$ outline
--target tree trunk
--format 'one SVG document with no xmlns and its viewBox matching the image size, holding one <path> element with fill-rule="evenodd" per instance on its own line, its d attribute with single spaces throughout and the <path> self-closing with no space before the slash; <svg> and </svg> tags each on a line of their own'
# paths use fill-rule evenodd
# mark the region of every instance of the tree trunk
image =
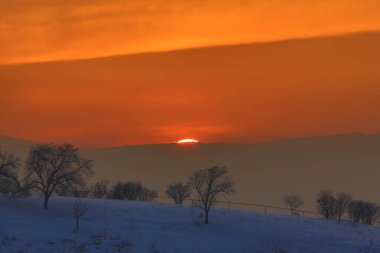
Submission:
<svg viewBox="0 0 380 253">
<path fill-rule="evenodd" d="M 47 210 L 48 200 L 49 200 L 49 196 L 46 192 L 45 194 L 44 203 L 44 209 Z"/>
<path fill-rule="evenodd" d="M 79 219 L 80 218 L 76 217 L 76 232 L 80 231 L 79 230 Z"/>
<path fill-rule="evenodd" d="M 205 211 L 205 224 L 208 224 L 209 222 L 209 211 Z"/>
</svg>

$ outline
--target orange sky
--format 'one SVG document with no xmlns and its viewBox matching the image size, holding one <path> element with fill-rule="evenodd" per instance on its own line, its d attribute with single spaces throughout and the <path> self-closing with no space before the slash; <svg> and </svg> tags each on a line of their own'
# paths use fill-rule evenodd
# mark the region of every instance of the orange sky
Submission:
<svg viewBox="0 0 380 253">
<path fill-rule="evenodd" d="M 194 137 L 206 142 L 257 142 L 303 136 L 352 132 L 380 133 L 380 68 L 380 33 L 367 33 L 345 36 L 334 35 L 371 30 L 380 30 L 380 2 L 376 0 L 358 1 L 353 0 L 317 1 L 299 0 L 215 1 L 185 0 L 163 1 L 73 1 L 21 1 L 0 0 L 0 84 L 0 106 L 2 111 L 0 119 L 0 134 L 43 141 L 70 141 L 79 146 L 94 147 L 133 144 L 174 142 L 183 137 Z M 75 61 L 62 61 L 132 53 L 200 47 L 212 46 L 204 49 Z M 226 47 L 211 47 L 217 45 L 311 37 L 327 34 L 333 37 Z M 53 61 L 59 62 L 24 64 L 28 62 Z"/>
<path fill-rule="evenodd" d="M 376 0 L 236 0 L 174 0 L 170 1 L 150 0 L 106 0 L 56 0 L 52 1 L 42 0 L 0 0 L 0 64 L 68 59 L 88 58 L 150 51 L 241 43 L 246 42 L 268 41 L 331 34 L 338 34 L 368 30 L 380 30 L 380 1 Z"/>
</svg>

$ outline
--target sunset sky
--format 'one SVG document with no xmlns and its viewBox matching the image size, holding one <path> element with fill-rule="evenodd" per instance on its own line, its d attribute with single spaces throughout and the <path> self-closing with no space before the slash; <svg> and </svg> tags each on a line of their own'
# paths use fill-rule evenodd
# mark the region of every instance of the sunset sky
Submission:
<svg viewBox="0 0 380 253">
<path fill-rule="evenodd" d="M 380 29 L 380 2 L 376 0 L 238 0 L 175 0 L 171 1 L 149 0 L 108 0 L 57 0 L 53 1 L 41 0 L 0 0 L 0 64 L 68 59 L 77 59 L 142 52 L 168 50 L 197 47 L 267 41 L 323 35 L 340 34 L 359 31 Z"/>
<path fill-rule="evenodd" d="M 354 132 L 373 133 L 380 132 L 380 61 L 380 0 L 283 0 L 227 1 L 175 0 L 171 1 L 73 0 L 0 0 L 0 105 L 2 109 L 0 120 L 0 135 L 5 135 L 48 142 L 70 141 L 79 146 L 91 147 L 174 142 L 182 138 L 195 138 L 205 142 L 244 142 L 249 143 L 305 136 Z"/>
</svg>

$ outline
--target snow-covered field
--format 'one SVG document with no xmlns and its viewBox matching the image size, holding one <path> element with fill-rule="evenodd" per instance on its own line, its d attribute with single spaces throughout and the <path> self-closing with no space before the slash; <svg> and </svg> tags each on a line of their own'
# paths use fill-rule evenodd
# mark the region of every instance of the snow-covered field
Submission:
<svg viewBox="0 0 380 253">
<path fill-rule="evenodd" d="M 48 211 L 42 210 L 42 200 L 36 197 L 15 200 L 0 199 L 0 253 L 34 253 L 95 252 L 183 253 L 229 252 L 234 253 L 245 252 L 249 253 L 260 252 L 273 253 L 277 250 L 282 249 L 289 253 L 336 252 L 343 253 L 380 252 L 380 231 L 377 227 L 357 224 L 316 219 L 215 208 L 211 210 L 210 219 L 211 224 L 207 225 L 202 224 L 203 219 L 201 210 L 196 207 L 126 201 L 85 199 L 88 209 L 80 224 L 80 231 L 74 234 L 73 230 L 75 225 L 72 208 L 74 198 L 51 198 Z"/>
</svg>

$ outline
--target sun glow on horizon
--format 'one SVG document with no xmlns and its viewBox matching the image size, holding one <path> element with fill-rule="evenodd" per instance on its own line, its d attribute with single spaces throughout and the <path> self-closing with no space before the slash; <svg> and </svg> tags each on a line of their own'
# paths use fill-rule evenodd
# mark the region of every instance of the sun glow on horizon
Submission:
<svg viewBox="0 0 380 253">
<path fill-rule="evenodd" d="M 176 142 L 179 144 L 188 143 L 199 143 L 199 141 L 194 139 L 188 138 L 184 139 L 182 139 Z"/>
</svg>

